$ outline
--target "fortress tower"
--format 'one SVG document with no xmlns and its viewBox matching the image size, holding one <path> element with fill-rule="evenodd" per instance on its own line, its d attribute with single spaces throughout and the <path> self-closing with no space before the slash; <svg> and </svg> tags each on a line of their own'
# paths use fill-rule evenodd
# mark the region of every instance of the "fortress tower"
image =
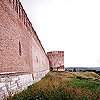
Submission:
<svg viewBox="0 0 100 100">
<path fill-rule="evenodd" d="M 50 70 L 54 70 L 63 71 L 64 69 L 64 51 L 50 51 L 52 52 L 48 52 L 47 54 L 49 61 Z"/>
</svg>

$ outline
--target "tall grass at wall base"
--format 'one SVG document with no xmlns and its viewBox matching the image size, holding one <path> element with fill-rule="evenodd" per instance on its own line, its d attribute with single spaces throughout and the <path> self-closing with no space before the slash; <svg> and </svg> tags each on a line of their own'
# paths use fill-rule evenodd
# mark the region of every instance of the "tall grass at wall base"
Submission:
<svg viewBox="0 0 100 100">
<path fill-rule="evenodd" d="M 43 79 L 35 84 L 32 85 L 27 88 L 29 89 L 22 91 L 22 92 L 15 95 L 11 98 L 8 98 L 8 100 L 100 100 L 100 82 L 99 80 L 87 79 L 83 78 L 85 79 L 77 79 L 73 74 L 65 72 L 49 72 Z"/>
</svg>

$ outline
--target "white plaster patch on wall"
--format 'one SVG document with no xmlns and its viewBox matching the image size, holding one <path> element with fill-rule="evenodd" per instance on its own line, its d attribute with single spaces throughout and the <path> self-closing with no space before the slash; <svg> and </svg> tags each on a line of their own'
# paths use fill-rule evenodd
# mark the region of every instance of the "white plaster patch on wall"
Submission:
<svg viewBox="0 0 100 100">
<path fill-rule="evenodd" d="M 2 78 L 1 76 L 0 81 L 0 100 L 1 100 L 8 96 L 11 96 L 20 91 L 22 91 L 22 90 L 27 88 L 28 86 L 33 84 L 33 81 L 32 74 L 27 74 L 25 75 L 20 75 L 7 77 L 7 76 Z"/>
<path fill-rule="evenodd" d="M 45 75 L 50 71 L 48 70 L 43 70 L 45 71 L 35 72 L 34 73 L 34 82 L 38 82 L 40 80 L 44 77 L 45 77 Z"/>
</svg>

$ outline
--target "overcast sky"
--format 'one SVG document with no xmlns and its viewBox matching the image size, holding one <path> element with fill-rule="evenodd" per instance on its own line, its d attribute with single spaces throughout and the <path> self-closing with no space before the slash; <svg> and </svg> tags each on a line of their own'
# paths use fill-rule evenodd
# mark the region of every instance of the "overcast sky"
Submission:
<svg viewBox="0 0 100 100">
<path fill-rule="evenodd" d="M 20 0 L 31 22 L 39 37 L 46 52 L 51 51 L 56 51 L 60 50 L 65 52 L 65 67 L 100 67 L 100 0 Z"/>
</svg>

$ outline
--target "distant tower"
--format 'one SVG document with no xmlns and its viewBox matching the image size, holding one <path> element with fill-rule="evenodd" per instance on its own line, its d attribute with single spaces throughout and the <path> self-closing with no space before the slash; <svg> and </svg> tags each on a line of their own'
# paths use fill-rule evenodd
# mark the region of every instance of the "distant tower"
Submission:
<svg viewBox="0 0 100 100">
<path fill-rule="evenodd" d="M 52 51 L 47 53 L 47 56 L 49 60 L 50 71 L 51 70 L 63 71 L 64 69 L 64 51 Z"/>
</svg>

